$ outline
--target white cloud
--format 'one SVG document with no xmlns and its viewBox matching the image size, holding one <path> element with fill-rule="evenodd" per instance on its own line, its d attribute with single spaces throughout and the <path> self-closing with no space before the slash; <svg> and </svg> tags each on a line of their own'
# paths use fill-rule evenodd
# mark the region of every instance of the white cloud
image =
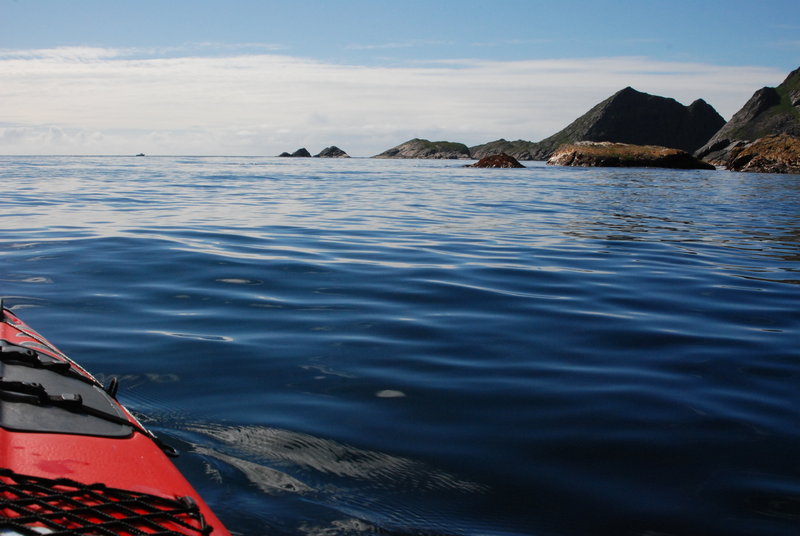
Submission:
<svg viewBox="0 0 800 536">
<path fill-rule="evenodd" d="M 416 136 L 476 144 L 502 137 L 538 140 L 556 132 L 603 99 L 627 85 L 649 93 L 672 97 L 686 104 L 701 96 L 728 119 L 760 86 L 779 84 L 787 73 L 764 67 L 732 67 L 690 63 L 656 62 L 640 57 L 515 61 L 444 60 L 389 67 L 333 64 L 276 54 L 243 54 L 230 56 L 152 57 L 129 50 L 72 47 L 37 51 L 0 51 L 0 154 L 74 153 L 237 154 L 275 154 L 305 146 L 313 153 L 335 143 L 353 155 L 368 156 Z"/>
</svg>

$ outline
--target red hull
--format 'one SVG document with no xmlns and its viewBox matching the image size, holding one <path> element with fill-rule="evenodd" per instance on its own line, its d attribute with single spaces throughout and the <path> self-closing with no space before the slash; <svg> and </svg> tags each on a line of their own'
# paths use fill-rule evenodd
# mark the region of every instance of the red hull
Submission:
<svg viewBox="0 0 800 536">
<path fill-rule="evenodd" d="M 75 435 L 63 432 L 51 433 L 44 431 L 21 431 L 12 426 L 0 427 L 0 466 L 21 475 L 52 480 L 65 479 L 84 484 L 101 483 L 108 487 L 172 500 L 187 497 L 195 504 L 208 528 L 188 530 L 182 523 L 202 525 L 202 522 L 186 521 L 163 525 L 173 531 L 168 534 L 212 534 L 216 536 L 230 536 L 223 525 L 149 434 L 128 411 L 109 396 L 102 392 L 113 404 L 120 420 L 127 419 L 130 431 L 126 437 L 98 437 L 87 434 Z M 32 349 L 40 356 L 52 361 L 68 362 L 71 370 L 77 372 L 97 384 L 91 388 L 99 391 L 101 387 L 92 376 L 73 362 L 8 310 L 2 310 L 3 318 L 0 324 L 0 340 L 6 344 L 5 349 L 19 353 L 18 348 Z M 8 527 L 20 514 L 13 501 L 21 500 L 16 491 L 3 490 L 0 494 L 0 527 Z M 11 390 L 12 399 L 28 396 L 17 382 L 4 381 L 6 391 Z M 140 528 L 143 532 L 124 529 L 114 532 L 97 532 L 101 534 L 146 534 L 151 532 Z M 37 411 L 42 411 L 46 403 L 35 404 Z M 0 410 L 7 411 L 1 404 L 9 404 L 0 399 Z M 5 371 L 12 367 L 4 361 Z M 0 484 L 8 480 L 0 476 Z M 64 520 L 65 528 L 72 527 Z M 68 408 L 70 413 L 76 413 L 73 409 Z"/>
</svg>

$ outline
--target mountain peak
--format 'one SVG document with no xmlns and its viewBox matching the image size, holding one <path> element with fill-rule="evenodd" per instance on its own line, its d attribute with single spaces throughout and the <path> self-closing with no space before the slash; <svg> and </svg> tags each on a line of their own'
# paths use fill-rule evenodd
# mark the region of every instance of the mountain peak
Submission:
<svg viewBox="0 0 800 536">
<path fill-rule="evenodd" d="M 640 145 L 654 145 L 679 149 L 692 152 L 705 143 L 726 121 L 709 105 L 700 99 L 691 106 L 684 106 L 674 99 L 647 94 L 628 86 L 596 105 L 561 131 L 538 143 L 537 157 L 546 159 L 560 144 L 581 141 L 616 142 Z"/>
</svg>

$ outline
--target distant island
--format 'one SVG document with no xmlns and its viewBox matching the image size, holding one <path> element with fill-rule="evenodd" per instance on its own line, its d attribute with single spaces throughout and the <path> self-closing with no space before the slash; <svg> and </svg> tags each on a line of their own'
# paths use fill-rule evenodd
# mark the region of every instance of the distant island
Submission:
<svg viewBox="0 0 800 536">
<path fill-rule="evenodd" d="M 725 121 L 714 108 L 700 98 L 687 107 L 670 98 L 649 95 L 628 86 L 596 105 L 561 131 L 539 142 L 520 140 L 510 142 L 503 139 L 467 148 L 464 144 L 444 141 L 433 142 L 417 138 L 408 141 L 375 156 L 375 158 L 433 158 L 478 159 L 500 153 L 504 153 L 519 160 L 547 160 L 560 145 L 585 141 L 605 141 L 641 145 L 657 145 L 692 152 L 698 149 L 725 125 Z"/>
<path fill-rule="evenodd" d="M 472 159 L 469 148 L 465 144 L 445 141 L 437 141 L 433 142 L 423 139 L 415 138 L 374 156 L 373 158 L 395 158 L 414 159 L 418 158 L 435 159 Z"/>
<path fill-rule="evenodd" d="M 335 146 L 330 146 L 313 156 L 319 158 L 349 158 L 349 155 L 344 151 Z M 281 157 L 310 157 L 312 156 L 308 150 L 304 147 L 297 150 L 293 153 L 284 152 L 277 156 Z"/>
<path fill-rule="evenodd" d="M 378 159 L 479 159 L 504 155 L 496 164 L 508 157 L 518 160 L 549 160 L 550 164 L 565 165 L 639 165 L 675 167 L 685 166 L 703 169 L 718 166 L 734 170 L 797 173 L 800 164 L 800 67 L 794 71 L 776 88 L 762 88 L 727 122 L 706 100 L 698 99 L 686 106 L 671 98 L 647 94 L 630 87 L 624 88 L 599 103 L 560 131 L 538 142 L 522 140 L 510 141 L 501 139 L 470 147 L 462 143 L 414 138 L 373 156 Z M 315 157 L 347 158 L 347 154 L 335 145 L 320 151 Z M 308 157 L 312 156 L 304 147 L 292 153 L 282 153 L 280 157 Z M 770 139 L 762 143 L 755 143 L 766 138 Z"/>
</svg>

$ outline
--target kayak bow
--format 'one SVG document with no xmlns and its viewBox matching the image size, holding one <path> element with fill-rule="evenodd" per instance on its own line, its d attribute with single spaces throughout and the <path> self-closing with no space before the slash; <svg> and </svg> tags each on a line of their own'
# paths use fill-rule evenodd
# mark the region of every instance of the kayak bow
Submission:
<svg viewBox="0 0 800 536">
<path fill-rule="evenodd" d="M 176 452 L 164 445 L 116 400 L 117 381 L 113 379 L 106 387 L 7 309 L 0 300 L 0 482 L 0 536 L 53 534 L 62 535 L 80 534 L 118 536 L 158 535 L 168 536 L 195 535 L 231 536 L 219 520 L 167 456 Z"/>
</svg>

